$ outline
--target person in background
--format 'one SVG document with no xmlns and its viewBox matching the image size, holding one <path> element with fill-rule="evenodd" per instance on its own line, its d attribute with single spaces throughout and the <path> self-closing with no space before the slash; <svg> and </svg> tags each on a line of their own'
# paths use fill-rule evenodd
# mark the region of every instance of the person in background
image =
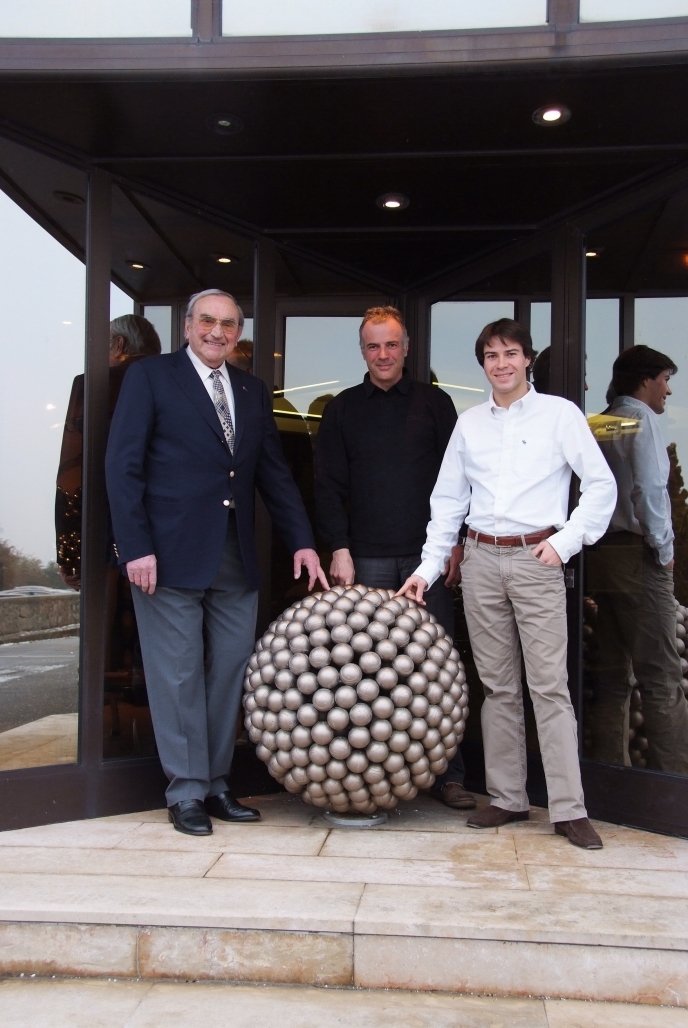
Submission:
<svg viewBox="0 0 688 1028">
<path fill-rule="evenodd" d="M 449 443 L 431 499 L 431 519 L 420 565 L 399 592 L 420 603 L 445 566 L 465 518 L 469 534 L 461 570 L 464 606 L 474 660 L 486 694 L 481 714 L 487 786 L 492 805 L 468 818 L 470 828 L 494 828 L 529 817 L 521 664 L 522 651 L 535 715 L 548 792 L 550 818 L 557 832 L 584 849 L 601 849 L 602 842 L 586 816 L 578 756 L 577 725 L 568 690 L 566 594 L 562 565 L 584 545 L 595 542 L 605 531 L 617 500 L 614 479 L 579 408 L 563 398 L 538 394 L 526 377 L 535 355 L 529 331 L 507 318 L 486 325 L 476 342 L 476 355 L 492 388 L 489 400 L 462 413 Z M 574 471 L 582 481 L 579 505 L 567 517 L 570 481 Z"/>
<path fill-rule="evenodd" d="M 237 343 L 235 348 L 227 359 L 227 362 L 234 367 L 253 375 L 253 340 L 241 338 Z"/>
<path fill-rule="evenodd" d="M 315 485 L 316 523 L 319 534 L 333 554 L 329 573 L 335 584 L 351 585 L 356 581 L 372 587 L 398 588 L 418 564 L 430 510 L 430 495 L 457 417 L 451 398 L 438 387 L 412 380 L 404 367 L 409 341 L 401 313 L 392 306 L 367 309 L 359 331 L 360 351 L 368 369 L 361 384 L 341 392 L 325 406 L 315 448 Z M 463 786 L 465 771 L 459 750 L 445 774 L 436 780 L 436 794 L 449 806 L 460 809 L 473 809 L 476 800 Z M 440 576 L 426 597 L 428 607 L 452 639 L 455 631 L 452 593 Z"/>
<path fill-rule="evenodd" d="M 676 643 L 676 610 L 673 578 L 674 556 L 671 504 L 667 488 L 670 466 L 660 424 L 667 398 L 671 395 L 670 380 L 678 369 L 671 357 L 641 344 L 624 351 L 614 363 L 612 381 L 608 395 L 612 430 L 598 435 L 598 442 L 617 483 L 618 497 L 608 530 L 586 559 L 587 587 L 597 604 L 591 757 L 610 764 L 628 764 L 628 712 L 633 680 L 640 691 L 647 743 L 647 767 L 662 771 L 688 775 L 688 705 L 682 691 L 682 670 Z"/>
</svg>

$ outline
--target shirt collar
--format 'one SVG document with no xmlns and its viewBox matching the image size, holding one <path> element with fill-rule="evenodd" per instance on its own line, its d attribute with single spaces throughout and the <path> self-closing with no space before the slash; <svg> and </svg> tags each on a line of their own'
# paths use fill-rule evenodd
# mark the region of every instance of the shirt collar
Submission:
<svg viewBox="0 0 688 1028">
<path fill-rule="evenodd" d="M 396 384 L 386 391 L 380 389 L 372 383 L 368 372 L 364 375 L 363 386 L 365 397 L 370 397 L 376 392 L 392 392 L 396 390 L 403 395 L 407 395 L 411 387 L 412 380 L 406 368 L 403 368 L 402 377 Z"/>
<path fill-rule="evenodd" d="M 219 370 L 225 381 L 229 382 L 229 376 L 226 363 L 225 361 L 218 369 L 213 369 L 204 364 L 193 351 L 188 344 L 185 348 L 188 356 L 199 375 L 204 379 L 209 378 L 214 370 Z"/>
<path fill-rule="evenodd" d="M 621 406 L 634 408 L 650 414 L 655 414 L 655 412 L 644 402 L 634 397 L 625 395 L 621 395 L 614 398 L 611 405 L 612 410 Z"/>
<path fill-rule="evenodd" d="M 507 412 L 513 409 L 517 410 L 529 406 L 533 404 L 537 395 L 536 391 L 532 383 L 528 383 L 528 391 L 523 397 L 518 400 L 513 402 L 508 409 L 496 404 L 493 391 L 491 391 L 488 402 L 490 406 L 491 411 L 496 412 L 503 411 Z"/>
</svg>

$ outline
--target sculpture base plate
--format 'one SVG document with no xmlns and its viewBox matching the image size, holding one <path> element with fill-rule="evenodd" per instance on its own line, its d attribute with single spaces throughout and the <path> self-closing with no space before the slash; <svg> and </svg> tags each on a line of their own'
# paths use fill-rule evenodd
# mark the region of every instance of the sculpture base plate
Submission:
<svg viewBox="0 0 688 1028">
<path fill-rule="evenodd" d="M 331 811 L 327 811 L 323 814 L 323 818 L 331 824 L 337 827 L 368 828 L 386 824 L 389 819 L 388 814 L 384 811 L 380 810 L 372 814 L 366 814 L 353 811 L 349 811 L 341 814 Z"/>
</svg>

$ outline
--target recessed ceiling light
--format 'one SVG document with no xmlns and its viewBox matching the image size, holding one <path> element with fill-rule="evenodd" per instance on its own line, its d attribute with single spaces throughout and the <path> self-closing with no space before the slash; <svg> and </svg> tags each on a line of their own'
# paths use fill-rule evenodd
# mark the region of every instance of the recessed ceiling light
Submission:
<svg viewBox="0 0 688 1028">
<path fill-rule="evenodd" d="M 231 263 L 232 259 L 231 257 L 223 255 L 218 255 L 215 259 L 217 263 L 223 264 L 227 264 Z"/>
<path fill-rule="evenodd" d="M 571 117 L 571 113 L 570 109 L 563 105 L 558 104 L 542 107 L 533 112 L 532 119 L 536 124 L 550 127 L 566 123 Z"/>
<path fill-rule="evenodd" d="M 592 250 L 586 250 L 585 255 L 588 258 L 594 258 L 599 256 L 599 251 L 594 249 L 590 249 Z"/>
<path fill-rule="evenodd" d="M 125 263 L 131 268 L 137 270 L 148 270 L 148 266 L 143 263 L 139 261 L 129 260 Z"/>
<path fill-rule="evenodd" d="M 404 194 L 396 193 L 386 193 L 379 196 L 376 201 L 377 205 L 381 208 L 390 210 L 407 208 L 410 201 Z"/>
<path fill-rule="evenodd" d="M 52 193 L 55 198 L 71 205 L 82 205 L 85 201 L 83 197 L 75 193 L 61 190 L 56 190 Z"/>
<path fill-rule="evenodd" d="M 228 135 L 240 133 L 244 127 L 242 119 L 235 115 L 224 113 L 210 115 L 206 120 L 206 126 L 212 131 L 218 134 Z"/>
</svg>

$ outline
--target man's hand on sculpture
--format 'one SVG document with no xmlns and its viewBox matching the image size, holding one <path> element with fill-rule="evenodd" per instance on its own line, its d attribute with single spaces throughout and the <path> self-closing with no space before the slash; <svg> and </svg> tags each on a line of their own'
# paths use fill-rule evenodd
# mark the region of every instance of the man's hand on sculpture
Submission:
<svg viewBox="0 0 688 1028">
<path fill-rule="evenodd" d="M 545 540 L 536 545 L 532 552 L 534 557 L 540 560 L 540 562 L 551 566 L 561 566 L 562 562 L 561 558 L 555 549 Z"/>
<path fill-rule="evenodd" d="M 353 585 L 355 580 L 355 574 L 353 561 L 350 552 L 347 548 L 341 548 L 333 552 L 329 572 L 331 580 L 335 584 L 349 587 Z"/>
<path fill-rule="evenodd" d="M 317 579 L 325 590 L 329 589 L 329 584 L 320 564 L 319 557 L 315 550 L 311 549 L 301 549 L 294 554 L 294 579 L 300 578 L 302 566 L 307 570 L 309 577 L 308 590 L 311 591 Z"/>
<path fill-rule="evenodd" d="M 126 570 L 130 582 L 140 588 L 144 593 L 153 594 L 155 590 L 157 582 L 157 563 L 155 555 L 149 555 L 126 563 Z"/>
<path fill-rule="evenodd" d="M 459 584 L 461 580 L 461 574 L 460 565 L 464 555 L 464 544 L 458 544 L 452 548 L 450 557 L 445 566 L 443 573 L 446 577 L 445 584 L 446 588 L 451 588 Z"/>
<path fill-rule="evenodd" d="M 423 599 L 423 594 L 428 587 L 428 583 L 421 577 L 417 575 L 412 575 L 406 581 L 396 594 L 396 596 L 406 596 L 420 605 L 425 606 L 425 602 Z"/>
</svg>

